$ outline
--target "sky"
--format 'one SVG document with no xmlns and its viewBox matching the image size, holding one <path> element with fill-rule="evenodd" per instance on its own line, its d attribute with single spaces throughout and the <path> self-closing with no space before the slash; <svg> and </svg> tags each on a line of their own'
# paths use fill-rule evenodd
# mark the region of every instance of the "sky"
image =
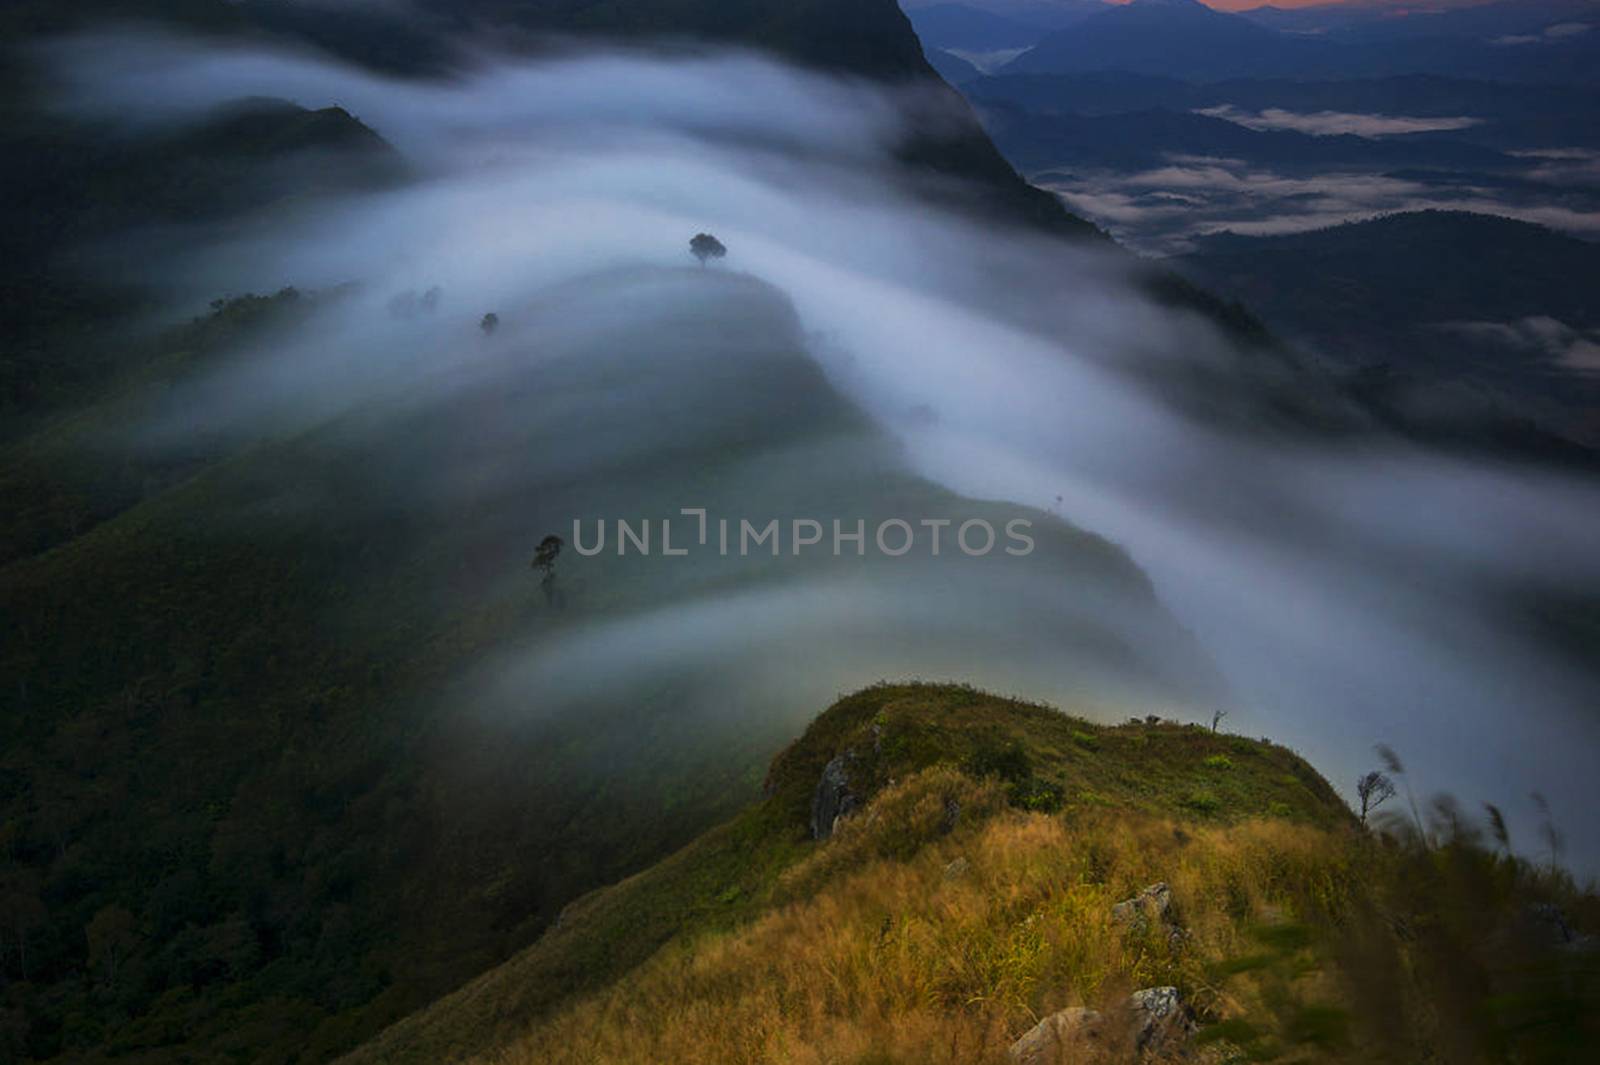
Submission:
<svg viewBox="0 0 1600 1065">
<path fill-rule="evenodd" d="M 1242 11 L 1267 6 L 1289 9 L 1322 6 L 1333 6 L 1338 0 L 1289 0 L 1202 0 L 1207 6 L 1224 11 Z M 1397 0 L 1357 0 L 1361 6 L 1423 7 L 1464 6 L 1483 0 Z M 1108 0 L 1113 3 L 1126 3 L 1132 0 Z"/>
</svg>

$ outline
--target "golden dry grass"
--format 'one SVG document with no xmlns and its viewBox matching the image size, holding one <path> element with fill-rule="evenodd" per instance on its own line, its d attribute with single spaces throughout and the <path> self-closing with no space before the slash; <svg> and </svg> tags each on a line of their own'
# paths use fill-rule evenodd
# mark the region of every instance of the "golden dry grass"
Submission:
<svg viewBox="0 0 1600 1065">
<path fill-rule="evenodd" d="M 975 783 L 951 769 L 937 767 L 890 788 L 831 842 L 786 875 L 802 896 L 740 930 L 674 943 L 608 989 L 567 1006 L 504 1049 L 478 1060 L 487 1065 L 614 1062 L 783 1063 L 790 1065 L 912 1061 L 955 1065 L 1004 1060 L 1004 1048 L 1046 1012 L 1077 1003 L 1107 1008 L 1134 987 L 1176 984 L 1201 1008 L 1240 1011 L 1251 1004 L 1223 997 L 1207 978 L 1205 962 L 1242 952 L 1248 922 L 1283 909 L 1304 886 L 1343 881 L 1347 849 L 1337 833 L 1281 821 L 1256 821 L 1229 828 L 1185 828 L 1164 819 L 1105 815 L 1072 820 L 1005 810 L 996 786 Z M 1111 905 L 1155 880 L 1167 880 L 1189 935 L 1174 945 L 1159 927 L 1131 934 L 1111 921 Z M 964 826 L 906 858 L 893 853 L 896 837 L 917 837 L 952 795 L 960 797 Z M 959 857 L 969 866 L 953 877 L 945 869 Z"/>
<path fill-rule="evenodd" d="M 1049 1012 L 1077 1004 L 1113 1012 L 1135 988 L 1174 985 L 1205 1025 L 1206 1057 L 1256 1061 L 1567 1065 L 1600 1044 L 1600 954 L 1553 945 L 1539 911 L 1564 913 L 1579 930 L 1600 929 L 1600 898 L 1577 890 L 1565 874 L 1488 849 L 1460 815 L 1372 835 L 1362 830 L 1325 781 L 1293 753 L 1268 744 L 1143 718 L 1112 729 L 962 688 L 882 685 L 840 700 L 774 761 L 765 799 L 664 862 L 569 907 L 567 919 L 515 959 L 385 1033 L 348 1061 L 517 1065 L 583 1063 L 999 1064 L 1011 1042 Z M 822 767 L 849 751 L 852 783 L 869 802 L 819 846 L 805 828 Z M 1182 936 L 1159 926 L 1129 929 L 1112 921 L 1112 906 L 1158 880 L 1169 884 Z M 1100 1058 L 1131 1061 L 1112 1024 Z"/>
</svg>

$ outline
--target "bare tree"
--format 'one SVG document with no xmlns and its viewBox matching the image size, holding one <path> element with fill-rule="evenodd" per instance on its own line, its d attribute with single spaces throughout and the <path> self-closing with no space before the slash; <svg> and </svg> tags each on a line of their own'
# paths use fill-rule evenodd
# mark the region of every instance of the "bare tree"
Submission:
<svg viewBox="0 0 1600 1065">
<path fill-rule="evenodd" d="M 1214 711 L 1211 723 L 1211 730 L 1213 734 L 1218 732 L 1222 721 L 1228 716 L 1229 712 L 1225 709 L 1218 709 Z"/>
<path fill-rule="evenodd" d="M 1392 780 L 1382 772 L 1374 770 L 1359 778 L 1356 789 L 1360 804 L 1359 812 L 1361 825 L 1366 826 L 1370 813 L 1396 794 L 1396 788 Z"/>
</svg>

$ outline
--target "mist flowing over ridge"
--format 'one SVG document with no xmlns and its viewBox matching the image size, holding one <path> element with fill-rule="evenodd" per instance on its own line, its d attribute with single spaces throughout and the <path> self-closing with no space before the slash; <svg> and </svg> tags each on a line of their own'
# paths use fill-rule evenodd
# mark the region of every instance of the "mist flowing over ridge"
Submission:
<svg viewBox="0 0 1600 1065">
<path fill-rule="evenodd" d="M 127 36 L 74 41 L 53 52 L 75 113 L 180 123 L 239 96 L 281 96 L 308 107 L 343 106 L 401 150 L 423 175 L 415 184 L 291 211 L 221 242 L 195 232 L 165 279 L 180 306 L 229 292 L 360 283 L 360 291 L 288 336 L 176 396 L 125 447 L 163 446 L 201 428 L 246 436 L 306 432 L 353 413 L 379 441 L 450 396 L 540 373 L 538 351 L 591 352 L 611 338 L 641 345 L 653 321 L 703 297 L 711 314 L 731 313 L 697 278 L 613 284 L 618 272 L 683 268 L 689 235 L 712 231 L 732 249 L 728 266 L 782 293 L 824 378 L 893 439 L 908 469 L 967 497 L 1045 510 L 1124 546 L 1221 672 L 1239 730 L 1270 732 L 1350 780 L 1379 740 L 1406 752 L 1416 779 L 1533 816 L 1520 796 L 1537 785 L 1559 810 L 1581 811 L 1592 796 L 1595 678 L 1545 645 L 1506 601 L 1600 585 L 1600 565 L 1586 541 L 1600 508 L 1593 484 L 1476 465 L 1376 436 L 1337 449 L 1286 429 L 1234 427 L 1177 410 L 1148 382 L 1231 365 L 1230 342 L 1201 317 L 1160 308 L 1139 294 L 1122 257 L 989 228 L 910 197 L 894 162 L 907 108 L 938 111 L 937 98 L 796 71 L 748 53 L 680 57 L 617 50 L 536 61 L 485 58 L 480 69 L 449 84 L 408 84 L 305 55 Z M 542 480 L 622 467 L 659 445 L 639 424 L 601 419 L 531 456 L 488 443 L 473 481 L 434 482 L 425 451 L 393 486 L 398 504 L 474 511 L 492 484 L 531 464 Z M 681 648 L 708 666 L 730 657 L 750 667 L 749 692 L 780 698 L 762 672 L 762 654 L 821 638 L 840 602 L 798 585 L 739 604 L 705 598 Z M 873 630 L 911 626 L 944 576 L 924 569 L 908 589 L 889 566 L 849 594 Z M 1077 689 L 1070 665 L 1000 668 L 969 655 L 967 680 L 1046 698 L 1099 696 L 1110 715 L 1125 707 L 1126 691 Z M 928 667 L 971 635 L 956 625 L 956 638 L 841 659 L 809 684 L 829 691 Z M 615 633 L 596 629 L 587 653 L 508 652 L 503 677 L 534 676 L 543 690 L 583 689 Z M 665 578 L 618 621 L 630 642 L 683 634 L 681 589 Z M 421 324 L 384 316 L 393 294 L 435 286 L 444 293 L 441 312 Z M 1073 604 L 1082 590 L 1041 573 L 1020 627 Z M 710 414 L 740 395 L 699 395 L 700 360 L 655 386 Z M 644 349 L 616 351 L 608 380 L 624 380 L 671 356 Z M 970 569 L 953 606 L 1018 586 Z M 828 495 L 804 464 L 776 467 L 775 484 Z M 1591 866 L 1600 852 L 1600 829 L 1574 824 L 1574 855 Z M 506 322 L 488 356 L 473 327 L 491 309 Z M 646 655 L 607 679 L 648 683 L 653 661 Z M 1021 630 L 992 633 L 993 647 L 1039 635 Z M 1213 692 L 1183 712 L 1207 718 Z M 1129 640 L 1170 636 L 1134 625 Z M 671 480 L 651 485 L 669 508 Z"/>
</svg>

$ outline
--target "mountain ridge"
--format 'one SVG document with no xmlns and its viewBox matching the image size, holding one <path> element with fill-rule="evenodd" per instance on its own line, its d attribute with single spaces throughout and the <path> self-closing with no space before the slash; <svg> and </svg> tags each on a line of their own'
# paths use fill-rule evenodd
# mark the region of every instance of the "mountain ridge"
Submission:
<svg viewBox="0 0 1600 1065">
<path fill-rule="evenodd" d="M 1125 726 L 1100 726 L 1039 704 L 991 696 L 970 688 L 885 683 L 838 700 L 772 760 L 760 800 L 658 866 L 573 903 L 553 930 L 522 953 L 340 1060 L 341 1065 L 392 1065 L 477 1059 L 559 1004 L 635 967 L 673 938 L 687 941 L 731 929 L 815 890 L 832 872 L 804 876 L 805 862 L 820 859 L 827 845 L 815 842 L 816 801 L 830 766 L 846 765 L 854 809 L 870 808 L 874 798 L 919 773 L 962 768 L 977 778 L 998 777 L 1002 798 L 1024 809 L 1078 812 L 1120 806 L 1195 822 L 1235 823 L 1255 810 L 1330 828 L 1348 823 L 1351 815 L 1324 780 L 1289 751 L 1266 744 L 1143 719 Z M 887 854 L 909 857 L 919 846 L 942 835 L 940 805 L 924 820 L 907 837 L 886 840 Z M 1238 775 L 1220 775 L 1204 761 L 1226 751 Z M 954 783 L 952 793 L 996 810 L 993 791 L 982 798 Z"/>
<path fill-rule="evenodd" d="M 790 1060 L 797 1046 L 823 1060 L 962 1063 L 1128 1060 L 1118 1038 L 1069 1058 L 1048 1032 L 1069 1032 L 1091 1006 L 1114 1018 L 1127 989 L 1149 986 L 1177 1004 L 1177 1016 L 1137 1041 L 1151 1056 L 1185 1060 L 1197 1053 L 1417 1053 L 1477 1015 L 1466 1044 L 1511 1045 L 1552 1062 L 1581 1045 L 1593 1023 L 1540 1027 L 1538 1007 L 1513 1009 L 1488 1021 L 1474 1011 L 1485 991 L 1519 997 L 1566 973 L 1572 1007 L 1594 995 L 1593 978 L 1580 976 L 1600 901 L 1559 876 L 1484 848 L 1452 802 L 1437 806 L 1458 819 L 1426 844 L 1397 816 L 1373 837 L 1309 765 L 1275 745 L 1150 717 L 1112 728 L 960 686 L 880 685 L 840 699 L 773 761 L 762 799 L 657 867 L 574 903 L 558 926 L 523 953 L 345 1057 L 342 1065 L 693 1060 L 715 1063 Z M 1465 997 L 1436 1016 L 1413 996 L 1457 984 Z M 1387 1004 L 1358 990 L 1400 966 L 1416 975 L 1381 983 Z M 1337 973 L 1336 979 L 1299 982 L 1285 973 Z M 1554 914 L 1552 932 L 1526 915 Z M 1363 950 L 1341 951 L 1356 936 Z"/>
<path fill-rule="evenodd" d="M 105 447 L 194 412 L 195 387 L 252 369 L 251 341 L 285 345 L 318 316 L 349 314 L 358 293 L 300 294 L 226 304 L 173 338 L 166 369 L 73 420 L 3 449 L 7 496 L 35 504 L 8 515 L 0 542 L 25 546 L 0 572 L 0 611 L 26 621 L 0 648 L 0 718 L 13 742 L 0 752 L 0 819 L 21 875 L 1 882 L 7 907 L 49 903 L 30 933 L 29 981 L 8 980 L 1 1001 L 27 1019 L 0 1032 L 22 1059 L 287 1062 L 326 1058 L 454 987 L 528 941 L 576 894 L 646 866 L 736 810 L 802 702 L 740 678 L 763 669 L 764 656 L 611 664 L 605 686 L 564 687 L 563 651 L 676 605 L 692 610 L 848 581 L 854 589 L 952 589 L 997 578 L 1012 559 L 652 559 L 562 559 L 562 606 L 542 599 L 527 572 L 527 545 L 581 514 L 673 515 L 686 497 L 722 513 L 920 515 L 1004 524 L 1022 510 L 963 500 L 903 470 L 897 450 L 822 375 L 785 296 L 757 278 L 688 266 L 593 275 L 502 313 L 502 332 L 486 347 L 469 307 L 396 327 L 374 399 L 348 411 L 244 388 L 251 401 L 217 427 L 180 434 L 176 448 L 136 447 L 105 464 Z M 1072 599 L 1005 604 L 1006 617 L 1032 617 L 1029 636 L 992 649 L 995 661 L 1037 642 L 1038 662 L 1170 700 L 1220 683 L 1124 551 L 1043 513 L 1026 511 L 1035 522 L 1036 559 L 1074 587 Z M 923 657 L 964 630 L 963 656 L 986 644 L 984 597 L 975 607 L 885 636 L 869 613 L 808 637 L 817 654 L 844 661 L 869 631 Z M 559 460 L 564 442 L 604 426 L 653 439 L 575 470 Z M 83 929 L 98 919 L 133 928 L 114 977 L 90 959 Z M 604 324 L 616 307 L 649 303 L 659 313 L 561 345 L 563 314 Z M 461 331 L 474 373 L 436 365 L 450 333 L 420 362 L 401 357 L 440 329 Z M 1089 606 L 1106 598 L 1122 607 L 1103 623 Z M 554 675 L 520 673 L 554 654 Z M 32 475 L 50 491 L 19 490 L 15 478 Z M 406 388 L 413 372 L 444 388 Z M 668 398 L 691 379 L 693 402 Z"/>
</svg>

